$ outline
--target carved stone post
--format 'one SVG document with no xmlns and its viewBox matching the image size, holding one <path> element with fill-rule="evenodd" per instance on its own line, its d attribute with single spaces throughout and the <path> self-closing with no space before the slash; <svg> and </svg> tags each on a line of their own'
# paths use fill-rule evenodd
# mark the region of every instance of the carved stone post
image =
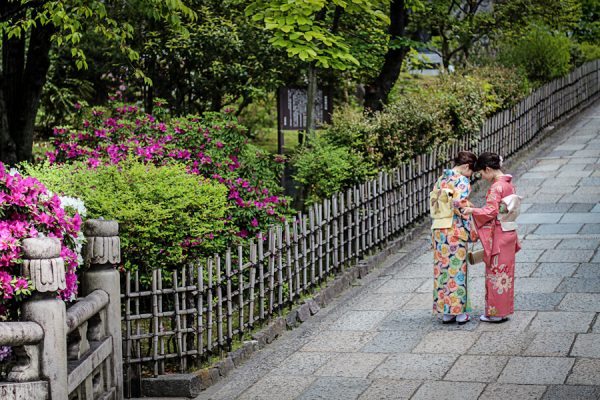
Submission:
<svg viewBox="0 0 600 400">
<path fill-rule="evenodd" d="M 23 275 L 32 280 L 35 286 L 36 291 L 29 301 L 22 304 L 21 308 L 23 320 L 33 321 L 40 325 L 45 334 L 40 348 L 40 362 L 41 376 L 48 380 L 50 399 L 55 400 L 68 398 L 67 387 L 67 361 L 66 340 L 67 336 L 65 303 L 61 300 L 56 298 L 55 292 L 65 288 L 65 274 L 64 261 L 60 256 L 61 244 L 57 238 L 29 238 L 23 240 L 24 261 L 23 266 Z"/>
<path fill-rule="evenodd" d="M 120 255 L 120 240 L 118 236 L 118 225 L 117 221 L 99 220 L 87 220 L 84 226 L 84 233 L 87 243 L 84 249 L 84 255 L 85 265 L 88 269 L 84 273 L 81 281 L 83 290 L 81 295 L 87 295 L 97 289 L 104 290 L 109 296 L 109 304 L 107 308 L 107 319 L 106 323 L 107 329 L 113 340 L 113 354 L 112 363 L 118 400 L 123 398 L 123 377 L 122 354 L 120 293 L 120 281 L 119 274 L 116 269 L 121 260 Z"/>
</svg>

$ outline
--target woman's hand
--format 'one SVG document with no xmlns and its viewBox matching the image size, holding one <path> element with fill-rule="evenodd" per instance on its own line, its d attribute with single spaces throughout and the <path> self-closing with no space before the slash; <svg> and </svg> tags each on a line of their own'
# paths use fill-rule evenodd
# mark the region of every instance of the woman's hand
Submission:
<svg viewBox="0 0 600 400">
<path fill-rule="evenodd" d="M 466 207 L 462 209 L 462 214 L 465 215 L 471 215 L 473 212 L 473 208 L 469 207 Z"/>
</svg>

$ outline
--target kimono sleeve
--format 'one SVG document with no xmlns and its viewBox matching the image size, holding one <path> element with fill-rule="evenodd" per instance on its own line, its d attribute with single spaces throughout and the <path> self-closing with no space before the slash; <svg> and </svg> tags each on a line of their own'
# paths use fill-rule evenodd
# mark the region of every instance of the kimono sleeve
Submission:
<svg viewBox="0 0 600 400">
<path fill-rule="evenodd" d="M 478 227 L 483 225 L 490 221 L 494 220 L 497 216 L 499 212 L 499 207 L 500 201 L 502 197 L 501 194 L 502 188 L 500 185 L 494 184 L 490 189 L 487 194 L 486 199 L 486 205 L 481 208 L 473 208 L 472 216 L 475 222 Z"/>
<path fill-rule="evenodd" d="M 464 176 L 460 176 L 457 181 L 453 195 L 453 206 L 456 208 L 460 208 L 469 207 L 471 204 L 469 200 L 468 200 L 471 190 L 470 182 L 468 178 Z"/>
</svg>

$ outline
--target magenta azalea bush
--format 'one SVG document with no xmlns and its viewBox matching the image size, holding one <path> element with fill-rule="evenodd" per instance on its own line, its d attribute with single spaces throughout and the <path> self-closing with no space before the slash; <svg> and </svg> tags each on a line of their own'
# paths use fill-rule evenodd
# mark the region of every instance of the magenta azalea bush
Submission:
<svg viewBox="0 0 600 400">
<path fill-rule="evenodd" d="M 227 240 L 255 236 L 272 224 L 283 221 L 290 212 L 287 199 L 280 196 L 279 175 L 284 160 L 273 156 L 248 144 L 245 128 L 239 125 L 231 110 L 221 113 L 207 113 L 200 117 L 170 118 L 167 111 L 158 101 L 152 116 L 134 105 L 112 102 L 108 108 L 88 110 L 77 104 L 78 122 L 74 128 L 56 128 L 53 142 L 54 150 L 46 154 L 51 164 L 84 161 L 91 168 L 98 168 L 104 165 L 118 165 L 133 155 L 146 162 L 156 165 L 165 165 L 173 163 L 184 163 L 189 174 L 195 174 L 218 182 L 227 186 L 231 212 L 225 218 Z"/>
<path fill-rule="evenodd" d="M 6 318 L 17 309 L 16 304 L 33 291 L 32 283 L 21 275 L 21 267 L 23 259 L 22 239 L 43 236 L 59 238 L 62 245 L 61 256 L 65 259 L 66 275 L 66 289 L 56 294 L 65 300 L 73 300 L 77 292 L 77 280 L 76 271 L 78 264 L 76 251 L 77 247 L 77 238 L 81 225 L 81 217 L 76 213 L 72 218 L 66 214 L 57 195 L 49 193 L 45 186 L 36 179 L 31 177 L 23 177 L 17 173 L 11 174 L 0 162 L 0 316 Z"/>
</svg>

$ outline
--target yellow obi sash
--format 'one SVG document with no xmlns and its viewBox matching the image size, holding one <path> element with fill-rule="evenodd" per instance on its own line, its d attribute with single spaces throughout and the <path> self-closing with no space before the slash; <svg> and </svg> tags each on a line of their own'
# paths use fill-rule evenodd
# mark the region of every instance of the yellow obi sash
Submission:
<svg viewBox="0 0 600 400">
<path fill-rule="evenodd" d="M 452 227 L 452 221 L 454 212 L 453 209 L 452 199 L 453 190 L 445 188 L 447 189 L 435 189 L 430 192 L 430 215 L 433 220 L 432 229 L 440 229 Z"/>
</svg>

